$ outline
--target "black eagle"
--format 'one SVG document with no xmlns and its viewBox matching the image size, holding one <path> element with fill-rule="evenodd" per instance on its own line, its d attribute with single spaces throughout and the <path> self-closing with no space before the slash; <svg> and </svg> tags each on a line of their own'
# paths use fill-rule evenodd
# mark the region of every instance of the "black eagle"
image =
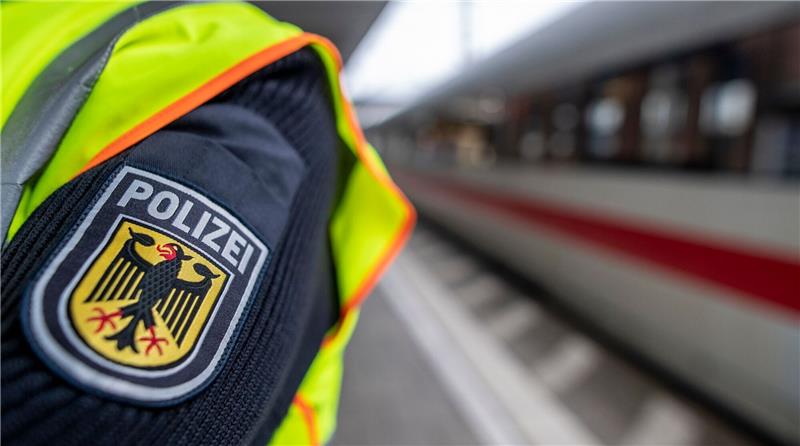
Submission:
<svg viewBox="0 0 800 446">
<path fill-rule="evenodd" d="M 193 258 L 185 254 L 181 246 L 173 242 L 155 247 L 165 260 L 152 264 L 140 256 L 135 249 L 136 243 L 145 246 L 154 246 L 155 240 L 147 234 L 135 232 L 129 228 L 130 237 L 125 243 L 84 302 L 123 301 L 139 299 L 135 302 L 121 306 L 117 312 L 108 315 L 101 312 L 101 316 L 89 320 L 100 320 L 99 332 L 108 318 L 118 316 L 122 319 L 133 316 L 120 331 L 105 338 L 116 342 L 118 351 L 128 347 L 138 354 L 135 336 L 136 328 L 141 321 L 150 332 L 153 338 L 142 338 L 150 341 L 149 351 L 155 339 L 155 324 L 153 310 L 157 311 L 165 322 L 176 343 L 180 346 L 194 320 L 203 301 L 212 285 L 212 280 L 220 276 L 211 272 L 208 267 L 200 263 L 194 263 L 193 268 L 203 279 L 196 282 L 186 281 L 178 278 L 183 262 Z M 155 347 L 161 351 L 157 341 Z"/>
</svg>

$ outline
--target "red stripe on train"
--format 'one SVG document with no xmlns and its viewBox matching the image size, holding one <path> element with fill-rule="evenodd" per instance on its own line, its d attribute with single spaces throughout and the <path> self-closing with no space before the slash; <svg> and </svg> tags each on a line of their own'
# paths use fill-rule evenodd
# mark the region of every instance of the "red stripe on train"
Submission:
<svg viewBox="0 0 800 446">
<path fill-rule="evenodd" d="M 633 256 L 640 260 L 708 282 L 738 291 L 754 299 L 800 315 L 800 262 L 708 241 L 696 241 L 682 234 L 658 228 L 650 228 L 620 220 L 567 208 L 544 201 L 528 198 L 512 197 L 456 181 L 429 178 L 403 173 L 398 176 L 414 185 L 444 193 L 451 197 L 470 202 L 506 214 L 526 223 L 545 226 L 562 234 L 618 252 Z"/>
</svg>

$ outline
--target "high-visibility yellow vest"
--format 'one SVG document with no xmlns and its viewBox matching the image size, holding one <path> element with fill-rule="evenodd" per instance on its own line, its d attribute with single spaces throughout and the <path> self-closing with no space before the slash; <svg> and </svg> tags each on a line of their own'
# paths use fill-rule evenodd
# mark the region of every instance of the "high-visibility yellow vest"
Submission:
<svg viewBox="0 0 800 446">
<path fill-rule="evenodd" d="M 271 441 L 277 444 L 318 444 L 328 441 L 334 429 L 342 369 L 343 351 L 355 327 L 361 303 L 408 236 L 416 218 L 412 206 L 393 183 L 374 149 L 366 142 L 340 84 L 341 61 L 338 52 L 328 40 L 272 18 L 254 6 L 243 3 L 197 3 L 164 8 L 121 32 L 85 99 L 35 177 L 26 179 L 5 239 L 10 240 L 36 208 L 56 190 L 81 173 L 122 152 L 265 66 L 305 47 L 313 47 L 327 70 L 339 137 L 358 160 L 342 183 L 345 189 L 332 215 L 329 231 L 337 278 L 341 312 L 339 320 L 328 334 L 301 385 L 287 416 Z M 11 114 L 38 77 L 58 55 L 132 6 L 136 2 L 76 3 L 7 3 L 3 4 L 2 75 L 2 123 L 4 133 Z"/>
</svg>

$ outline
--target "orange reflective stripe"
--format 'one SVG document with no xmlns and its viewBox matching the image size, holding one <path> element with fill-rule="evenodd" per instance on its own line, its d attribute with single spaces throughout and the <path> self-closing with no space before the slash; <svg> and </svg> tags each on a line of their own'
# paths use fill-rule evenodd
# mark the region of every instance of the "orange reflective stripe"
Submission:
<svg viewBox="0 0 800 446">
<path fill-rule="evenodd" d="M 381 185 L 394 193 L 405 205 L 407 212 L 406 218 L 395 238 L 376 263 L 371 273 L 365 276 L 363 281 L 352 295 L 344 298 L 345 305 L 341 308 L 339 320 L 335 328 L 323 339 L 322 348 L 328 347 L 338 334 L 343 321 L 354 309 L 358 308 L 369 295 L 379 279 L 401 250 L 410 236 L 417 219 L 415 210 L 408 199 L 394 182 L 381 167 L 377 166 L 373 157 L 368 154 L 368 144 L 361 128 L 357 123 L 355 112 L 349 101 L 344 100 L 343 105 L 347 121 L 356 138 L 355 147 L 358 158 L 364 165 L 367 170 Z M 337 64 L 341 67 L 340 53 L 330 41 L 322 37 L 317 42 L 337 57 Z"/>
<path fill-rule="evenodd" d="M 296 51 L 312 42 L 324 38 L 310 34 L 303 34 L 267 48 L 259 52 L 237 64 L 139 124 L 112 142 L 91 159 L 81 170 L 78 175 L 95 166 L 115 156 L 221 93 L 256 71 Z"/>
<path fill-rule="evenodd" d="M 317 446 L 320 444 L 316 422 L 316 417 L 313 408 L 302 395 L 298 392 L 291 403 L 296 406 L 301 413 L 304 421 L 307 427 L 309 443 L 310 446 Z"/>
<path fill-rule="evenodd" d="M 258 70 L 306 46 L 314 44 L 324 47 L 334 58 L 338 71 L 342 66 L 341 54 L 327 38 L 311 33 L 305 33 L 269 47 L 247 58 L 145 120 L 106 146 L 83 167 L 78 175 L 121 153 L 147 137 L 203 104 Z M 404 203 L 408 211 L 406 218 L 395 238 L 378 260 L 371 272 L 364 277 L 363 281 L 352 295 L 345 297 L 338 325 L 323 341 L 323 348 L 339 333 L 338 328 L 351 311 L 361 305 L 388 266 L 397 255 L 409 237 L 416 220 L 414 208 L 381 166 L 377 165 L 375 159 L 368 151 L 368 144 L 360 127 L 357 123 L 353 107 L 346 99 L 342 103 L 347 123 L 355 136 L 355 151 L 359 160 L 380 185 L 389 190 Z"/>
<path fill-rule="evenodd" d="M 353 295 L 345 298 L 345 304 L 342 309 L 343 314 L 342 318 L 352 309 L 361 305 L 375 285 L 385 270 L 398 254 L 409 237 L 416 221 L 416 212 L 408 199 L 394 182 L 382 168 L 376 165 L 375 159 L 367 153 L 368 144 L 361 128 L 357 123 L 355 112 L 349 101 L 345 100 L 343 105 L 348 123 L 356 137 L 356 151 L 360 161 L 364 164 L 370 174 L 384 187 L 392 192 L 403 201 L 408 212 L 399 232 L 387 249 L 380 257 L 373 270 L 356 290 Z M 324 39 L 321 44 L 336 55 L 340 54 L 329 40 Z"/>
<path fill-rule="evenodd" d="M 410 211 L 400 230 L 392 242 L 376 264 L 373 270 L 365 279 L 351 298 L 347 300 L 345 305 L 341 308 L 339 319 L 333 330 L 326 335 L 322 342 L 321 348 L 325 348 L 331 345 L 334 339 L 338 336 L 344 320 L 350 313 L 358 308 L 369 295 L 379 279 L 401 250 L 410 236 L 412 230 L 415 225 L 416 219 L 416 214 L 413 207 L 409 204 Z"/>
<path fill-rule="evenodd" d="M 374 287 L 379 279 L 401 250 L 405 243 L 408 239 L 415 224 L 416 219 L 416 215 L 414 211 L 410 211 L 396 237 L 388 247 L 376 264 L 372 272 L 367 276 L 354 294 L 347 302 L 342 311 L 346 313 L 360 306 Z M 413 209 L 409 203 L 409 209 Z"/>
</svg>

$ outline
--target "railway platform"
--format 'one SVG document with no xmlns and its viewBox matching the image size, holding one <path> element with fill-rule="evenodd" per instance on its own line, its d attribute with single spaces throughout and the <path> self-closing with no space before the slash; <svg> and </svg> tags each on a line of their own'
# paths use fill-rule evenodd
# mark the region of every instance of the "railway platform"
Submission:
<svg viewBox="0 0 800 446">
<path fill-rule="evenodd" d="M 408 246 L 365 304 L 363 316 L 347 354 L 338 430 L 332 444 L 345 445 L 587 444 L 624 445 L 756 445 L 762 442 L 727 419 L 673 387 L 593 336 L 559 309 L 553 307 L 547 293 L 531 283 L 521 283 L 432 225 L 420 224 Z"/>
</svg>

